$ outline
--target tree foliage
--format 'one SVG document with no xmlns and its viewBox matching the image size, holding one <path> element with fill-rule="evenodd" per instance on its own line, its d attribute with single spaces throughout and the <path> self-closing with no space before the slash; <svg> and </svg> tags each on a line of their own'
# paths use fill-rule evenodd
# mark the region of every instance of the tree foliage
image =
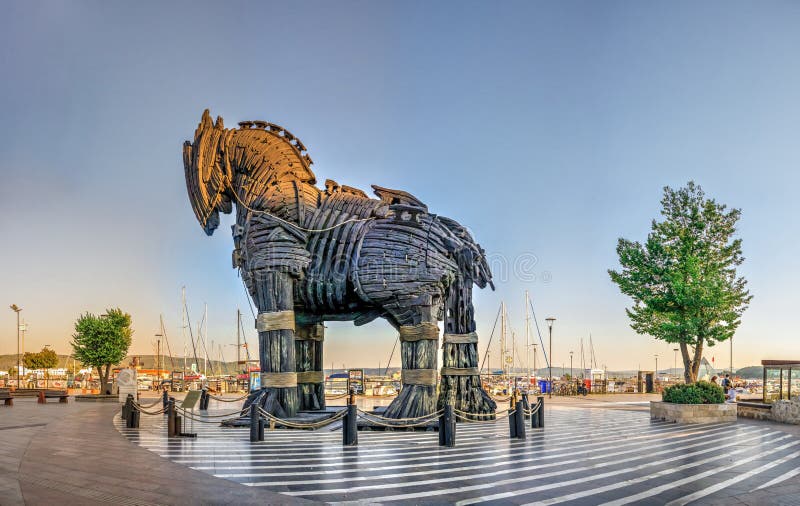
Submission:
<svg viewBox="0 0 800 506">
<path fill-rule="evenodd" d="M 637 333 L 650 335 L 658 339 L 679 344 L 682 352 L 687 384 L 696 381 L 704 346 L 710 346 L 731 338 L 741 322 L 741 316 L 752 297 L 746 287 L 746 279 L 737 275 L 736 269 L 744 260 L 741 250 L 741 239 L 733 238 L 741 212 L 706 198 L 701 187 L 690 181 L 687 186 L 676 190 L 665 186 L 661 203 L 663 221 L 653 221 L 645 244 L 620 238 L 616 247 L 622 270 L 609 270 L 612 281 L 618 285 L 622 293 L 633 298 L 634 305 L 626 310 L 632 327 Z"/>
<path fill-rule="evenodd" d="M 106 314 L 97 316 L 89 313 L 82 314 L 75 323 L 75 332 L 73 336 L 72 345 L 75 358 L 86 365 L 97 368 L 101 383 L 101 391 L 106 393 L 111 366 L 122 361 L 126 356 L 132 340 L 131 316 L 120 309 L 107 309 Z"/>
<path fill-rule="evenodd" d="M 45 370 L 57 367 L 58 363 L 58 354 L 53 350 L 46 347 L 39 352 L 31 353 L 33 352 L 26 352 L 23 356 L 22 361 L 26 369 L 40 369 Z"/>
<path fill-rule="evenodd" d="M 664 391 L 662 397 L 664 402 L 684 404 L 720 404 L 725 402 L 725 396 L 722 387 L 705 381 L 700 381 L 693 384 L 680 384 L 667 387 Z"/>
</svg>

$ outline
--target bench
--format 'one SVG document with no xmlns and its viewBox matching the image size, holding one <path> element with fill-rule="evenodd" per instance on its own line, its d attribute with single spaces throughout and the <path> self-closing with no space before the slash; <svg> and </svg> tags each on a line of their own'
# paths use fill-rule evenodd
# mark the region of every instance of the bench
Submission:
<svg viewBox="0 0 800 506">
<path fill-rule="evenodd" d="M 46 390 L 42 389 L 44 390 L 39 390 L 38 399 L 38 403 L 42 404 L 46 403 L 46 399 L 51 398 L 58 398 L 60 403 L 68 403 L 68 392 L 65 390 Z"/>
<path fill-rule="evenodd" d="M 13 406 L 13 400 L 14 396 L 13 395 L 10 391 L 9 389 L 0 389 L 0 400 L 3 400 L 5 405 L 9 406 Z"/>
<path fill-rule="evenodd" d="M 58 398 L 60 403 L 68 403 L 68 393 L 66 390 L 48 389 L 42 389 L 20 388 L 13 393 L 17 397 L 37 397 L 39 403 L 45 403 L 47 398 Z"/>
</svg>

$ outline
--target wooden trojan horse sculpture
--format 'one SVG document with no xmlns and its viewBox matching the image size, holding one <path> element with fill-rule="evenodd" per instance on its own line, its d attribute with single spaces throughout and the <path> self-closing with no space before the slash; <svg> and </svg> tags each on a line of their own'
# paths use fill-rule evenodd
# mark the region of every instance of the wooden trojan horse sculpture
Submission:
<svg viewBox="0 0 800 506">
<path fill-rule="evenodd" d="M 405 418 L 430 414 L 437 409 L 437 375 L 442 375 L 438 404 L 447 399 L 458 409 L 474 413 L 493 413 L 496 406 L 480 385 L 471 285 L 491 286 L 491 274 L 483 251 L 464 227 L 453 220 L 429 213 L 426 205 L 407 192 L 373 186 L 378 199 L 370 199 L 363 191 L 326 180 L 324 191 L 319 189 L 304 145 L 284 128 L 263 121 L 242 122 L 237 129 L 224 129 L 222 117 L 213 122 L 206 109 L 192 141 L 185 141 L 183 150 L 186 181 L 191 205 L 204 231 L 210 236 L 220 223 L 219 212 L 231 213 L 236 205 L 233 260 L 257 306 L 262 389 L 248 398 L 276 416 L 294 416 L 298 410 L 319 410 L 325 407 L 322 345 L 324 321 L 351 321 L 360 326 L 382 316 L 400 332 L 403 388 L 386 412 L 386 417 Z M 443 367 L 437 370 L 438 320 L 444 320 Z"/>
</svg>

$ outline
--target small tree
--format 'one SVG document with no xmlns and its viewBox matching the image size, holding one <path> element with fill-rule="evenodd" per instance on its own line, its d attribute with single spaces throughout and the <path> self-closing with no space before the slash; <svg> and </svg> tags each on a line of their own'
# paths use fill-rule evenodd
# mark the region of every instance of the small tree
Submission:
<svg viewBox="0 0 800 506">
<path fill-rule="evenodd" d="M 109 391 L 109 378 L 111 367 L 124 359 L 131 344 L 133 331 L 131 327 L 131 316 L 120 309 L 107 309 L 105 315 L 96 316 L 89 313 L 80 316 L 76 322 L 72 343 L 75 358 L 85 365 L 97 368 L 101 386 L 101 392 L 105 393 Z"/>
<path fill-rule="evenodd" d="M 58 364 L 58 356 L 56 352 L 46 347 L 39 352 L 34 353 L 28 352 L 24 354 L 22 359 L 24 366 L 28 369 L 41 369 L 45 370 L 55 368 Z"/>
<path fill-rule="evenodd" d="M 736 269 L 742 262 L 741 239 L 733 239 L 741 212 L 706 198 L 701 187 L 690 181 L 686 187 L 676 190 L 666 187 L 661 201 L 663 222 L 653 220 L 650 233 L 644 245 L 620 237 L 617 248 L 622 271 L 609 270 L 612 281 L 618 285 L 622 293 L 631 297 L 635 305 L 626 310 L 634 330 L 680 346 L 684 365 L 686 383 L 696 383 L 704 347 L 732 338 L 741 321 L 740 317 L 752 298 L 746 288 L 746 279 L 737 276 Z"/>
<path fill-rule="evenodd" d="M 40 369 L 45 371 L 45 386 L 47 387 L 49 380 L 49 369 L 55 368 L 58 364 L 58 355 L 54 350 L 44 347 L 41 351 L 36 353 L 26 352 L 23 356 L 22 360 L 24 365 L 27 369 Z"/>
</svg>

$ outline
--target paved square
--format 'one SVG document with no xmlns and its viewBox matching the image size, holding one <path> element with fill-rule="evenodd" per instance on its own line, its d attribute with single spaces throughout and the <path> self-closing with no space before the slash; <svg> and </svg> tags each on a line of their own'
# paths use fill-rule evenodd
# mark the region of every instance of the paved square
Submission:
<svg viewBox="0 0 800 506">
<path fill-rule="evenodd" d="M 435 432 L 360 432 L 358 448 L 342 448 L 340 431 L 267 431 L 264 442 L 250 443 L 248 428 L 222 428 L 217 425 L 187 421 L 185 430 L 198 433 L 197 439 L 166 439 L 165 416 L 142 416 L 140 429 L 126 429 L 117 415 L 114 424 L 129 440 L 174 462 L 224 479 L 294 497 L 327 502 L 407 503 L 422 504 L 558 504 L 800 504 L 796 479 L 800 465 L 800 438 L 774 424 L 742 423 L 687 425 L 652 422 L 640 403 L 583 403 L 575 405 L 548 404 L 545 429 L 529 430 L 526 441 L 509 440 L 507 422 L 458 424 L 456 449 L 439 448 Z M 230 404 L 215 412 L 231 411 Z"/>
</svg>

